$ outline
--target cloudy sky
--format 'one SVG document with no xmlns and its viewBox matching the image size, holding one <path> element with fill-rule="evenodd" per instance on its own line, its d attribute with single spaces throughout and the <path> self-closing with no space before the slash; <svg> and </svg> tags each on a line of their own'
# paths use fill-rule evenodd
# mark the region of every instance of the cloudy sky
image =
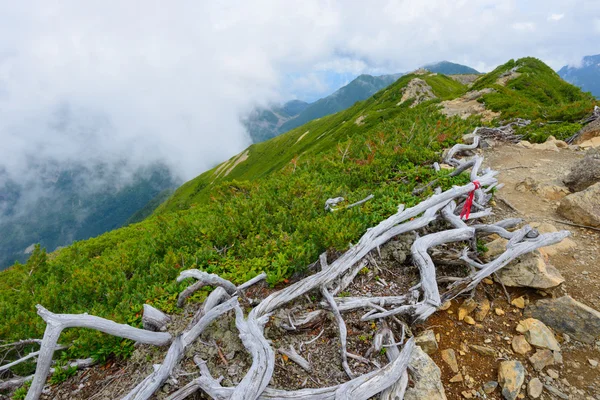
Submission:
<svg viewBox="0 0 600 400">
<path fill-rule="evenodd" d="M 423 64 L 446 59 L 486 71 L 510 59 L 529 55 L 539 57 L 556 69 L 567 63 L 575 64 L 585 55 L 600 53 L 600 0 L 493 1 L 489 0 L 407 1 L 282 1 L 278 0 L 236 1 L 17 1 L 1 0 L 0 27 L 0 164 L 14 176 L 24 172 L 32 158 L 59 162 L 108 160 L 126 158 L 136 165 L 164 159 L 186 180 L 243 149 L 250 142 L 238 118 L 255 105 L 296 98 L 312 100 L 325 95 L 360 73 L 378 74 L 413 70 Z"/>
</svg>

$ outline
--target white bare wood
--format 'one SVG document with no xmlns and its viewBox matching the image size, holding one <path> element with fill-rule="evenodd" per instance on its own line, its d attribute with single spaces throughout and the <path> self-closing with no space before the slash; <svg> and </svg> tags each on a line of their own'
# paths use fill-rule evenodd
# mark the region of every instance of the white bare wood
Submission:
<svg viewBox="0 0 600 400">
<path fill-rule="evenodd" d="M 165 314 L 161 311 L 148 304 L 143 304 L 143 314 L 142 321 L 144 329 L 156 331 L 166 331 L 166 325 L 172 320 L 169 316 Z"/>
<path fill-rule="evenodd" d="M 327 302 L 335 318 L 336 322 L 338 326 L 341 348 L 340 352 L 342 360 L 342 366 L 344 370 L 351 380 L 355 377 L 350 368 L 348 363 L 347 344 L 347 328 L 335 301 L 333 297 L 329 292 L 325 286 L 321 286 L 321 293 Z"/>
<path fill-rule="evenodd" d="M 305 358 L 298 354 L 294 347 L 290 344 L 289 349 L 279 348 L 278 351 L 288 357 L 289 359 L 297 364 L 307 372 L 311 372 L 312 368 L 309 362 Z"/>
<path fill-rule="evenodd" d="M 186 299 L 198 290 L 205 286 L 222 287 L 229 295 L 233 295 L 236 292 L 237 288 L 233 283 L 215 274 L 211 274 L 197 269 L 191 269 L 182 271 L 177 279 L 178 283 L 188 278 L 196 278 L 198 281 L 181 292 L 178 298 L 178 306 L 182 307 Z"/>
</svg>

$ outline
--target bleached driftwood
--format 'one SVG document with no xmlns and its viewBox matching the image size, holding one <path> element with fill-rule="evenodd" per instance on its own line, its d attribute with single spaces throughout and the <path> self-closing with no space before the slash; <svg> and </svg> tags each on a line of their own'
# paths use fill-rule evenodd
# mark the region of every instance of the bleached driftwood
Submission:
<svg viewBox="0 0 600 400">
<path fill-rule="evenodd" d="M 238 301 L 236 296 L 223 303 L 219 304 L 208 310 L 205 313 L 195 325 L 187 329 L 173 340 L 165 358 L 160 367 L 145 379 L 123 398 L 123 400 L 144 400 L 150 398 L 162 385 L 172 373 L 173 369 L 181 360 L 184 354 L 185 348 L 192 344 L 210 323 L 224 314 L 238 306 Z"/>
<path fill-rule="evenodd" d="M 179 295 L 177 303 L 178 307 L 182 307 L 186 299 L 194 293 L 203 287 L 206 286 L 222 287 L 229 295 L 233 295 L 237 289 L 235 285 L 229 281 L 220 277 L 220 276 L 195 269 L 182 271 L 177 279 L 178 283 L 188 278 L 194 278 L 198 280 L 197 282 L 187 288 Z"/>
<path fill-rule="evenodd" d="M 295 348 L 290 344 L 289 349 L 279 348 L 278 352 L 288 357 L 289 359 L 297 364 L 306 371 L 309 372 L 312 370 L 310 363 L 306 359 L 296 352 Z"/>
<path fill-rule="evenodd" d="M 323 323 L 325 319 L 325 311 L 321 310 L 315 310 L 304 314 L 298 319 L 288 313 L 289 325 L 284 322 L 281 325 L 282 328 L 288 331 L 305 330 L 312 329 L 319 325 Z"/>
<path fill-rule="evenodd" d="M 32 358 L 37 357 L 40 353 L 39 349 L 38 351 L 32 352 L 23 357 L 20 358 L 7 364 L 0 366 L 0 372 L 7 370 L 15 366 Z M 67 348 L 67 346 L 59 345 L 58 344 L 54 350 L 55 351 Z"/>
<path fill-rule="evenodd" d="M 38 314 L 47 324 L 40 350 L 36 371 L 31 385 L 27 395 L 26 400 L 34 400 L 38 399 L 42 391 L 46 379 L 50 370 L 53 355 L 61 332 L 66 328 L 89 328 L 113 335 L 137 341 L 143 343 L 160 346 L 168 344 L 171 340 L 171 334 L 162 332 L 152 332 L 132 327 L 128 325 L 115 323 L 115 322 L 102 318 L 85 314 L 55 314 L 47 310 L 40 305 L 37 305 Z"/>
<path fill-rule="evenodd" d="M 166 331 L 166 325 L 172 320 L 169 316 L 165 314 L 161 311 L 147 304 L 143 304 L 143 314 L 142 321 L 144 329 L 156 331 Z"/>
<path fill-rule="evenodd" d="M 326 200 L 325 205 L 325 210 L 333 212 L 334 210 L 333 206 L 334 207 L 345 200 L 343 197 L 338 197 L 334 198 L 330 198 Z"/>
<path fill-rule="evenodd" d="M 347 347 L 347 328 L 335 301 L 333 297 L 329 292 L 325 286 L 321 286 L 321 293 L 329 305 L 335 318 L 336 322 L 338 326 L 341 349 L 340 353 L 342 361 L 342 366 L 344 370 L 351 380 L 355 376 L 350 369 L 347 359 L 348 358 Z"/>
<path fill-rule="evenodd" d="M 532 250 L 558 242 L 569 234 L 565 231 L 541 235 L 527 226 L 511 233 L 508 229 L 521 222 L 515 218 L 492 224 L 478 223 L 470 226 L 456 214 L 470 193 L 474 191 L 473 211 L 468 220 L 491 215 L 491 209 L 486 208 L 492 187 L 497 186 L 496 171 L 481 170 L 483 158 L 477 155 L 465 161 L 454 157 L 462 151 L 475 149 L 480 141 L 476 134 L 471 145 L 456 145 L 447 154 L 446 161 L 457 168 L 451 174 L 458 174 L 470 168 L 471 183 L 441 192 L 438 188 L 431 197 L 408 209 L 400 205 L 397 212 L 366 232 L 357 243 L 331 263 L 327 262 L 326 254 L 322 255 L 320 271 L 268 296 L 257 305 L 245 316 L 235 295 L 243 296 L 243 290 L 267 277 L 262 274 L 237 287 L 219 276 L 196 270 L 183 271 L 177 281 L 192 277 L 199 280 L 180 293 L 178 304 L 182 305 L 186 298 L 203 286 L 215 287 L 186 330 L 171 342 L 171 335 L 132 329 L 100 329 L 94 324 L 93 328 L 146 343 L 171 345 L 162 364 L 131 391 L 124 399 L 149 399 L 173 373 L 174 369 L 181 361 L 186 349 L 212 321 L 231 310 L 235 311 L 235 320 L 242 342 L 252 357 L 252 365 L 236 387 L 222 387 L 219 379 L 214 379 L 205 363 L 195 358 L 201 375 L 171 396 L 171 400 L 182 399 L 200 389 L 215 399 L 299 399 L 367 399 L 381 392 L 381 399 L 402 398 L 408 383 L 407 365 L 415 344 L 411 338 L 400 352 L 397 347 L 404 341 L 406 331 L 410 332 L 410 327 L 394 316 L 402 313 L 414 321 L 423 321 L 446 301 L 471 290 L 485 277 L 494 273 L 515 258 Z M 275 366 L 275 353 L 264 334 L 264 326 L 273 311 L 314 290 L 321 290 L 324 307 L 332 311 L 339 329 L 341 364 L 351 380 L 343 384 L 327 388 L 287 391 L 268 388 Z M 396 296 L 364 297 L 333 297 L 352 283 L 358 273 L 366 264 L 371 252 L 396 236 L 424 228 L 435 220 L 445 220 L 453 229 L 429 233 L 414 240 L 411 250 L 413 263 L 419 268 L 421 281 L 406 293 Z M 401 327 L 400 341 L 395 344 L 393 332 L 386 327 L 375 337 L 376 347 L 386 346 L 389 364 L 373 372 L 354 378 L 346 360 L 350 357 L 369 364 L 369 359 L 348 353 L 346 340 L 347 332 L 342 312 L 366 308 L 363 320 L 391 318 Z M 428 252 L 431 248 L 452 242 L 470 241 L 473 246 L 478 234 L 496 233 L 509 239 L 506 251 L 488 264 L 476 263 L 465 250 L 460 259 L 474 270 L 466 278 L 436 276 L 435 265 Z M 288 328 L 292 330 L 321 323 L 324 310 L 315 310 L 296 320 L 290 310 Z M 53 348 L 64 325 L 46 321 L 49 325 L 39 355 L 49 353 L 48 344 Z M 309 372 L 310 364 L 292 348 L 279 350 Z M 446 292 L 439 294 L 438 282 L 453 282 Z M 39 381 L 34 391 L 30 390 L 27 399 L 37 399 L 40 390 Z M 337 198 L 326 201 L 326 209 L 330 210 L 343 199 Z M 300 345 L 314 343 L 323 331 L 314 338 Z M 364 203 L 366 199 L 348 207 Z M 149 308 L 148 315 L 155 311 Z"/>
</svg>

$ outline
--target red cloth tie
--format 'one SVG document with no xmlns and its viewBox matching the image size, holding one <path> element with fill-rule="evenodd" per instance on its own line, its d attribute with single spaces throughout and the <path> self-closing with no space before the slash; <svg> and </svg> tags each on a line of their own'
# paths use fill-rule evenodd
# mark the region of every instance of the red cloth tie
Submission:
<svg viewBox="0 0 600 400">
<path fill-rule="evenodd" d="M 460 214 L 460 218 L 466 220 L 469 218 L 470 213 L 474 197 L 475 191 L 481 187 L 481 184 L 476 180 L 472 182 L 475 186 L 475 189 L 469 193 L 464 205 Z"/>
</svg>

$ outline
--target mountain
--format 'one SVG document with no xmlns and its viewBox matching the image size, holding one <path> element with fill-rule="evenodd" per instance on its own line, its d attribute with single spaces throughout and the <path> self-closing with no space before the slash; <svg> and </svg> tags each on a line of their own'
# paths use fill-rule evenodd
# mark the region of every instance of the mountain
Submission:
<svg viewBox="0 0 600 400">
<path fill-rule="evenodd" d="M 138 168 L 131 178 L 121 179 L 114 169 L 104 165 L 97 165 L 92 168 L 81 165 L 45 165 L 35 166 L 35 173 L 40 179 L 35 182 L 16 182 L 0 173 L 0 203 L 0 270 L 18 261 L 25 262 L 37 243 L 50 250 L 69 245 L 74 241 L 86 239 L 120 227 L 131 220 L 142 219 L 151 213 L 159 203 L 152 205 L 152 200 L 162 192 L 162 201 L 170 195 L 179 182 L 171 174 L 166 166 L 156 164 L 150 167 Z M 34 193 L 35 197 L 28 198 L 30 193 Z"/>
<path fill-rule="evenodd" d="M 341 111 L 351 106 L 356 102 L 366 99 L 378 91 L 388 86 L 403 74 L 394 74 L 378 76 L 361 75 L 345 86 L 339 89 L 332 94 L 311 104 L 297 100 L 288 102 L 281 106 L 276 106 L 269 108 L 259 108 L 252 111 L 250 115 L 242 121 L 254 143 L 258 143 L 281 134 L 312 120 Z"/>
<path fill-rule="evenodd" d="M 583 58 L 581 66 L 577 67 L 565 66 L 560 69 L 558 73 L 564 80 L 579 87 L 583 90 L 592 93 L 596 98 L 600 99 L 600 54 L 597 55 L 587 56 Z"/>
<path fill-rule="evenodd" d="M 0 340 L 13 342 L 20 339 L 42 337 L 45 327 L 34 306 L 39 303 L 55 313 L 88 313 L 141 327 L 142 304 L 149 304 L 169 314 L 177 312 L 177 296 L 190 283 L 175 281 L 182 269 L 196 268 L 240 284 L 264 271 L 269 285 L 283 285 L 296 275 L 300 274 L 323 253 L 338 254 L 360 238 L 368 229 L 396 212 L 399 204 L 413 206 L 433 193 L 432 188 L 416 196 L 412 189 L 436 178 L 443 190 L 468 181 L 468 176 L 449 177 L 447 171 L 436 172 L 431 166 L 445 149 L 460 141 L 462 136 L 481 124 L 481 114 L 467 118 L 449 117 L 442 113 L 442 101 L 472 97 L 471 90 L 492 89 L 481 92 L 481 102 L 498 116 L 489 125 L 516 118 L 529 118 L 534 123 L 518 132 L 529 138 L 544 123 L 562 121 L 551 126 L 574 125 L 593 108 L 594 98 L 561 79 L 554 71 L 537 59 L 526 58 L 510 61 L 479 78 L 472 88 L 439 73 L 407 74 L 386 88 L 340 112 L 315 120 L 264 142 L 254 144 L 238 155 L 184 184 L 149 217 L 142 221 L 66 247 L 49 254 L 36 246 L 26 264 L 16 264 L 0 273 Z M 73 343 L 68 356 L 83 358 L 93 355 L 104 361 L 108 356 L 129 356 L 134 348 L 134 342 L 84 329 L 66 329 L 61 335 L 61 343 Z M 373 198 L 362 206 L 334 213 L 323 210 L 326 199 L 341 196 L 353 203 L 373 193 Z M 202 289 L 189 299 L 198 301 L 205 298 L 207 291 Z M 24 366 L 18 373 L 22 376 L 32 373 Z"/>
<path fill-rule="evenodd" d="M 434 73 L 438 73 L 448 75 L 471 74 L 481 74 L 476 70 L 467 66 L 446 61 L 442 61 L 437 63 L 428 64 L 422 67 L 427 70 Z"/>
<path fill-rule="evenodd" d="M 275 106 L 268 108 L 258 108 L 254 110 L 242 121 L 254 143 L 258 143 L 271 138 L 295 128 L 315 119 L 344 110 L 358 102 L 364 100 L 393 83 L 406 73 L 397 73 L 388 75 L 375 76 L 364 74 L 359 76 L 349 83 L 328 96 L 310 104 L 297 100 L 290 101 L 282 106 Z M 445 61 L 427 65 L 423 67 L 431 72 L 448 75 L 465 74 L 480 74 L 477 70 L 463 65 Z"/>
<path fill-rule="evenodd" d="M 375 93 L 396 81 L 402 74 L 374 76 L 364 74 L 359 76 L 347 85 L 339 89 L 330 95 L 311 104 L 295 117 L 284 123 L 279 129 L 280 133 L 286 132 L 315 119 L 341 111 L 351 106 L 358 101 L 366 99 Z"/>
<path fill-rule="evenodd" d="M 269 139 L 277 135 L 281 126 L 287 121 L 295 117 L 308 107 L 310 104 L 299 100 L 293 100 L 286 103 L 282 106 L 274 106 L 270 108 L 259 108 L 255 109 L 242 121 L 248 132 L 251 138 L 253 143 L 261 142 Z"/>
</svg>

